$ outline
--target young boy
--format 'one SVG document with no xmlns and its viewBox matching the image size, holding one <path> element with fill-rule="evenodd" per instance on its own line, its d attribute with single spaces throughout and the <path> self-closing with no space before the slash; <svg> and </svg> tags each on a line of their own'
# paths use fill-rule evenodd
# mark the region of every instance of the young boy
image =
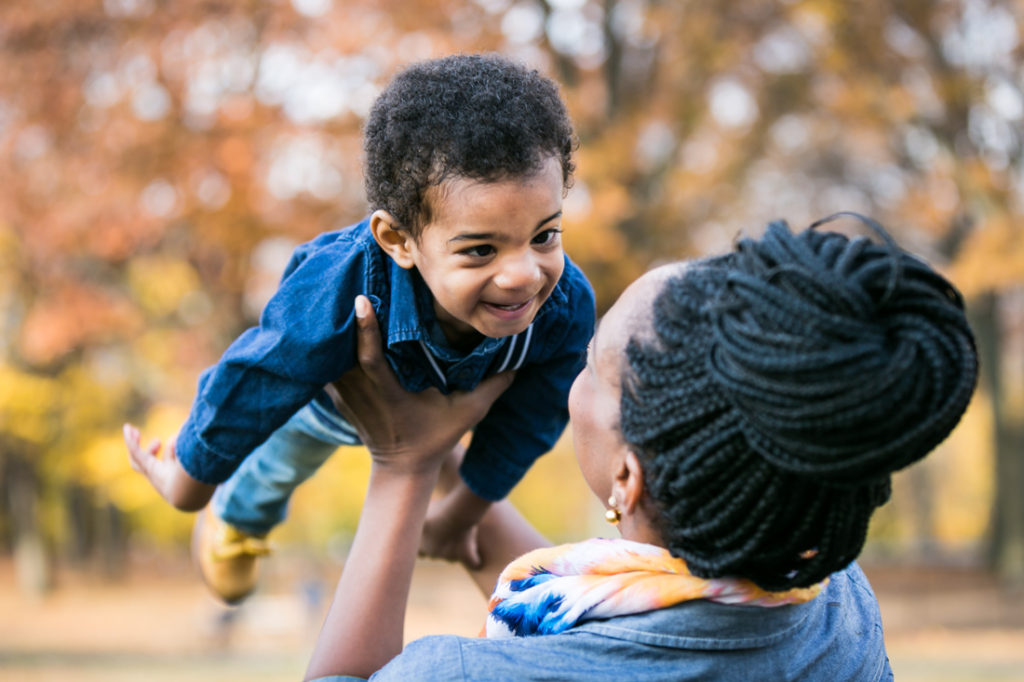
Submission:
<svg viewBox="0 0 1024 682">
<path fill-rule="evenodd" d="M 560 236 L 562 201 L 572 173 L 573 130 L 555 83 L 499 56 L 450 56 L 416 64 L 396 76 L 375 102 L 365 128 L 366 186 L 372 215 L 355 226 L 323 234 L 297 249 L 257 326 L 244 332 L 201 377 L 194 405 L 167 457 L 158 458 L 158 441 L 143 449 L 136 428 L 125 425 L 125 438 L 134 464 L 175 507 L 194 511 L 213 501 L 196 522 L 193 548 L 205 581 L 225 602 L 239 602 L 255 588 L 256 558 L 268 552 L 264 537 L 283 519 L 292 490 L 314 472 L 339 445 L 360 442 L 354 430 L 338 413 L 322 388 L 355 365 L 354 296 L 366 294 L 381 325 L 386 357 L 406 390 L 469 391 L 487 376 L 516 369 L 515 379 L 476 428 L 459 471 L 462 482 L 431 508 L 421 547 L 430 556 L 475 558 L 474 528 L 491 502 L 504 498 L 538 457 L 549 450 L 565 428 L 569 387 L 582 365 L 595 320 L 593 291 L 580 271 L 563 253 Z"/>
</svg>

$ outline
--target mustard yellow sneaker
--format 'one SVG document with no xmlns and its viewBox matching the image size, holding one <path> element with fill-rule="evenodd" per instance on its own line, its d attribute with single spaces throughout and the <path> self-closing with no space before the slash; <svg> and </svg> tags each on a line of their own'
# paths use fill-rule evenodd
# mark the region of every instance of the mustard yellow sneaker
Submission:
<svg viewBox="0 0 1024 682">
<path fill-rule="evenodd" d="M 192 544 L 193 558 L 204 581 L 213 594 L 229 605 L 238 604 L 255 589 L 257 576 L 257 558 L 270 554 L 270 547 L 264 536 L 251 535 L 229 524 L 218 517 L 207 508 L 198 513 L 193 529 Z"/>
</svg>

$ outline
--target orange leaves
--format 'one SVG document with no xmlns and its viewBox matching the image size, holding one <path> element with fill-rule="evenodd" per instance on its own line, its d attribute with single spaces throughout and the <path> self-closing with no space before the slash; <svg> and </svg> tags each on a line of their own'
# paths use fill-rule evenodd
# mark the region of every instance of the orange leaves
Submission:
<svg viewBox="0 0 1024 682">
<path fill-rule="evenodd" d="M 29 309 L 17 339 L 18 352 L 30 363 L 44 365 L 51 363 L 83 345 L 118 338 L 130 337 L 142 328 L 142 319 L 128 303 L 91 284 L 64 282 L 55 291 L 43 292 Z"/>
<path fill-rule="evenodd" d="M 248 140 L 239 136 L 229 136 L 216 146 L 216 155 L 222 169 L 230 175 L 243 175 L 250 171 L 254 161 L 252 151 L 253 140 Z"/>
</svg>

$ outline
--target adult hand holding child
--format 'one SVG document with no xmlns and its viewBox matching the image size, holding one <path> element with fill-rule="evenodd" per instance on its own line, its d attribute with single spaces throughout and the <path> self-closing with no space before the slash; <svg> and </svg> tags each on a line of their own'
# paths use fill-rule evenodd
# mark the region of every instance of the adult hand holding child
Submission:
<svg viewBox="0 0 1024 682">
<path fill-rule="evenodd" d="M 320 640 L 333 649 L 336 642 L 344 642 L 342 656 L 350 670 L 367 676 L 401 651 L 405 609 L 415 556 L 408 548 L 419 544 L 427 507 L 442 465 L 463 434 L 481 419 L 496 398 L 512 383 L 513 373 L 507 372 L 485 379 L 473 392 L 444 395 L 432 388 L 416 395 L 403 391 L 383 358 L 378 322 L 366 298 L 356 300 L 358 365 L 328 389 L 339 410 L 356 425 L 372 456 L 371 472 L 362 516 Z M 332 672 L 334 656 L 315 657 L 306 674 L 311 677 Z M 390 408 L 399 396 L 416 409 L 399 411 Z M 384 623 L 384 627 L 363 627 L 361 623 Z M 359 420 L 354 418 L 353 406 L 358 406 Z"/>
<path fill-rule="evenodd" d="M 969 401 L 978 373 L 975 347 L 958 291 L 923 261 L 899 249 L 875 222 L 854 215 L 882 235 L 884 245 L 812 228 L 794 235 L 783 222 L 771 223 L 763 237 L 741 240 L 731 254 L 660 267 L 631 284 L 603 318 L 569 397 L 574 445 L 582 476 L 598 499 L 607 504 L 613 535 L 552 547 L 534 534 L 506 500 L 490 507 L 477 532 L 485 569 L 473 573 L 490 598 L 484 639 L 433 635 L 401 647 L 405 605 L 419 535 L 444 456 L 482 405 L 468 395 L 449 406 L 448 420 L 411 419 L 432 434 L 384 430 L 367 441 L 392 457 L 391 443 L 411 436 L 408 467 L 374 466 L 359 530 L 307 673 L 307 679 L 440 680 L 525 679 L 605 680 L 772 679 L 891 680 L 877 602 L 855 559 L 863 547 L 868 521 L 890 494 L 890 474 L 923 457 L 952 430 Z M 405 393 L 386 405 L 348 403 L 354 420 L 371 431 L 391 414 L 411 415 L 442 396 Z M 372 377 L 388 367 L 370 362 Z"/>
<path fill-rule="evenodd" d="M 505 372 L 486 379 L 474 392 L 454 392 L 444 396 L 434 387 L 420 393 L 408 394 L 399 384 L 383 357 L 379 326 L 371 305 L 363 295 L 354 301 L 358 328 L 357 349 L 359 364 L 327 388 L 338 409 L 352 424 L 371 453 L 375 466 L 415 473 L 423 471 L 436 475 L 443 461 L 466 432 L 482 419 L 495 399 L 513 382 L 515 372 Z M 403 413 L 389 408 L 400 395 L 415 405 L 415 409 Z M 350 405 L 360 405 L 361 419 L 356 419 Z M 448 424 L 447 430 L 437 429 L 439 423 Z"/>
</svg>

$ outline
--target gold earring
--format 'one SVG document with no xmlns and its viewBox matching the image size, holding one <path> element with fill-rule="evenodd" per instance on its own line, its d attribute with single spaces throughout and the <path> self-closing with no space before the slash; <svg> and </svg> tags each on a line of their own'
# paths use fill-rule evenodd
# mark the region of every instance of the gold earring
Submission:
<svg viewBox="0 0 1024 682">
<path fill-rule="evenodd" d="M 605 514 L 605 520 L 612 525 L 617 525 L 621 519 L 621 513 L 617 506 L 617 502 L 614 496 L 608 498 L 608 504 L 610 507 Z"/>
</svg>

